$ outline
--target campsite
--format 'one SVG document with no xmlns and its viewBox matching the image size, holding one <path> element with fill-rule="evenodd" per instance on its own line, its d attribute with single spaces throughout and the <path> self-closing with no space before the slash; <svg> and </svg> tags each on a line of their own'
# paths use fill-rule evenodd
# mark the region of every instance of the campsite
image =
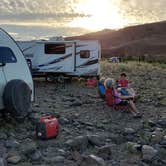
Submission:
<svg viewBox="0 0 166 166">
<path fill-rule="evenodd" d="M 49 0 L 45 1 L 37 0 L 1 0 L 0 12 L 0 166 L 166 166 L 166 29 L 165 0 L 154 1 L 148 0 L 140 2 L 140 0 L 64 0 Z M 103 97 L 99 91 L 101 77 L 108 78 L 102 85 L 104 92 Z M 133 88 L 137 95 L 132 95 L 125 89 Z M 123 74 L 128 80 L 119 80 Z M 122 88 L 128 94 L 122 95 Z M 118 104 L 117 99 L 122 99 Z M 127 85 L 119 85 L 123 83 Z"/>
<path fill-rule="evenodd" d="M 59 74 L 65 74 L 66 70 L 58 74 L 58 79 L 47 79 L 44 77 L 33 77 L 33 81 L 28 65 L 23 57 L 23 53 L 18 48 L 18 46 L 11 37 L 2 31 L 1 34 L 1 48 L 3 52 L 0 65 L 1 82 L 0 86 L 1 98 L 1 109 L 5 107 L 9 108 L 9 112 L 5 110 L 0 112 L 0 165 L 5 166 L 98 166 L 166 166 L 166 89 L 165 85 L 166 79 L 166 74 L 165 54 L 164 36 L 166 31 L 162 31 L 164 34 L 156 35 L 150 34 L 148 39 L 145 35 L 139 41 L 138 45 L 132 46 L 139 39 L 133 37 L 131 42 L 127 42 L 130 46 L 128 50 L 120 48 L 127 46 L 123 43 L 114 47 L 112 57 L 119 57 L 123 61 L 112 61 L 106 56 L 108 52 L 104 49 L 104 45 L 101 45 L 101 60 L 100 57 L 100 49 L 95 50 L 96 54 L 87 53 L 87 48 L 86 46 L 83 54 L 76 49 L 77 53 L 72 55 L 77 56 L 76 60 L 80 63 L 86 64 L 85 70 L 95 70 L 94 75 L 89 75 L 90 79 L 94 77 L 98 78 L 98 74 L 101 76 L 117 79 L 122 72 L 126 73 L 131 84 L 138 95 L 135 104 L 143 117 L 137 119 L 125 110 L 116 110 L 111 107 L 107 106 L 106 101 L 102 99 L 99 95 L 97 86 L 87 86 L 87 77 L 81 77 L 81 72 L 74 73 L 74 69 L 82 65 L 70 65 L 61 63 L 64 70 L 70 68 L 75 75 L 69 80 L 64 80 Z M 54 119 L 54 123 L 46 122 L 51 126 L 54 124 L 59 125 L 56 129 L 56 135 L 51 138 L 44 137 L 44 139 L 40 137 L 43 133 L 47 136 L 47 128 L 39 125 L 40 119 L 51 117 Z M 7 100 L 3 103 L 4 98 L 3 91 L 7 83 L 10 80 L 18 79 L 25 80 L 31 89 L 28 93 L 21 93 L 24 88 L 21 90 L 17 81 L 6 89 L 13 87 L 7 91 Z M 42 63 L 49 64 L 48 62 L 61 62 L 68 54 L 63 54 L 55 60 L 45 58 L 38 67 L 43 67 Z M 4 53 L 7 47 L 16 53 L 17 57 L 13 58 L 14 53 L 7 56 L 12 55 L 8 60 Z M 152 46 L 148 45 L 149 49 L 141 49 L 140 43 L 147 41 L 153 41 Z M 154 34 L 158 32 L 156 29 L 165 27 L 165 23 L 153 25 Z M 89 35 L 79 40 L 97 40 Z M 26 115 L 25 119 L 19 119 L 17 115 L 25 116 L 21 110 L 25 111 Z M 106 37 L 102 37 L 101 33 L 105 34 L 105 31 L 99 33 L 103 44 Z M 33 100 L 31 109 L 29 111 L 30 99 Z M 114 32 L 115 36 L 120 34 L 122 30 Z M 148 57 L 142 59 L 142 57 L 148 53 Z M 83 61 L 80 61 L 77 58 L 82 56 Z M 37 51 L 44 51 L 44 46 Z M 138 32 L 140 28 L 132 27 Z M 156 52 L 152 54 L 154 45 Z M 159 38 L 163 39 L 158 45 Z M 57 74 L 54 70 L 51 74 Z M 40 45 L 46 41 L 41 41 Z M 127 27 L 126 31 L 131 29 Z M 77 39 L 73 37 L 73 41 Z M 116 45 L 116 37 L 114 39 Z M 130 31 L 125 34 L 130 34 Z M 134 48 L 139 48 L 131 51 Z M 145 24 L 145 30 L 147 32 Z M 52 50 L 52 44 L 50 51 Z"/>
<path fill-rule="evenodd" d="M 70 83 L 63 84 L 52 82 L 47 82 L 42 78 L 35 78 L 34 81 L 36 98 L 32 108 L 33 111 L 30 117 L 23 123 L 18 123 L 10 117 L 0 118 L 0 153 L 4 155 L 0 159 L 1 163 L 7 162 L 9 166 L 17 165 L 18 166 L 29 166 L 33 165 L 40 166 L 45 166 L 49 165 L 64 166 L 107 165 L 105 166 L 138 165 L 147 165 L 162 166 L 166 163 L 165 158 L 166 152 L 165 148 L 166 144 L 166 118 L 165 83 L 165 76 L 166 70 L 163 66 L 158 64 L 154 65 L 146 63 L 133 62 L 123 63 L 111 63 L 106 60 L 101 60 L 101 73 L 107 77 L 113 77 L 117 78 L 122 71 L 128 73 L 129 78 L 132 82 L 133 87 L 139 92 L 140 97 L 137 101 L 136 104 L 143 116 L 141 119 L 133 119 L 131 115 L 127 112 L 111 110 L 99 96 L 96 87 L 86 87 L 84 79 L 75 79 Z M 36 138 L 35 133 L 35 124 L 41 116 L 51 115 L 58 118 L 60 128 L 59 135 L 55 138 L 47 140 L 41 140 Z"/>
</svg>

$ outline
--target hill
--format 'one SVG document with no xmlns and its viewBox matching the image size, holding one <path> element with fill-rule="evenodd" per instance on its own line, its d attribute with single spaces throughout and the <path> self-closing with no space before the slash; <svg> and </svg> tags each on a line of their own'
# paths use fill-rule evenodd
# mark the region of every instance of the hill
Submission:
<svg viewBox="0 0 166 166">
<path fill-rule="evenodd" d="M 103 57 L 120 56 L 128 58 L 135 58 L 142 57 L 143 59 L 152 60 L 158 60 L 162 61 L 166 59 L 165 57 L 166 53 L 166 21 L 162 21 L 164 22 L 159 22 L 140 25 L 123 28 L 124 29 L 114 30 L 106 29 L 98 32 L 92 33 L 87 34 L 79 36 L 75 36 L 66 38 L 67 40 L 74 39 L 82 39 L 87 40 L 92 39 L 98 40 L 101 42 L 102 54 Z"/>
</svg>

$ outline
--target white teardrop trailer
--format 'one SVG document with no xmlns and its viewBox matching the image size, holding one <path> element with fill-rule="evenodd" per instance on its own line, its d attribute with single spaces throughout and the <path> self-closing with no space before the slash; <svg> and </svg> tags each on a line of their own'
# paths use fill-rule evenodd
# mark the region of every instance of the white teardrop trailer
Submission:
<svg viewBox="0 0 166 166">
<path fill-rule="evenodd" d="M 53 38 L 49 40 L 27 41 L 17 41 L 17 42 L 25 56 L 32 69 L 32 75 L 35 76 L 39 76 L 43 75 L 48 76 L 64 76 L 71 77 L 75 76 L 80 77 L 99 77 L 100 71 L 100 57 L 101 51 L 99 42 L 94 40 L 88 40 L 90 41 L 82 40 L 77 40 L 65 41 L 64 39 L 60 38 Z"/>
<path fill-rule="evenodd" d="M 29 113 L 31 102 L 34 98 L 34 89 L 32 77 L 27 63 L 24 57 L 22 52 L 19 48 L 17 44 L 7 32 L 0 28 L 0 110 L 2 110 L 10 112 L 14 117 L 18 118 L 22 118 L 26 116 Z"/>
</svg>

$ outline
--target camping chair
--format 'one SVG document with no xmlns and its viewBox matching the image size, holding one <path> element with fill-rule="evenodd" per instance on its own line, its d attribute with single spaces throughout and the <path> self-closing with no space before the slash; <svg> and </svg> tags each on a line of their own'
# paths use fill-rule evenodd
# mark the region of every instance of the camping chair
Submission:
<svg viewBox="0 0 166 166">
<path fill-rule="evenodd" d="M 115 98 L 114 94 L 113 89 L 107 89 L 105 93 L 105 98 L 107 105 L 111 107 L 115 110 L 129 110 L 129 105 L 119 105 L 115 104 Z"/>
<path fill-rule="evenodd" d="M 98 92 L 99 96 L 103 99 L 105 99 L 105 88 L 103 84 L 99 83 L 98 84 Z"/>
</svg>

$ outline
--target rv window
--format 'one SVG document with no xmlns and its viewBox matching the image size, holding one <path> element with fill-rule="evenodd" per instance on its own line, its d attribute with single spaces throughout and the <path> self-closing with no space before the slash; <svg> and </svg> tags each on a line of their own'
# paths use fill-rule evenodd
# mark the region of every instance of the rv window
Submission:
<svg viewBox="0 0 166 166">
<path fill-rule="evenodd" d="M 6 47 L 0 47 L 0 63 L 16 63 L 17 61 L 17 60 L 13 52 L 10 48 Z"/>
<path fill-rule="evenodd" d="M 88 50 L 83 50 L 81 51 L 80 52 L 80 58 L 89 58 L 90 56 L 90 51 Z"/>
<path fill-rule="evenodd" d="M 45 54 L 65 54 L 65 44 L 45 44 Z"/>
</svg>

